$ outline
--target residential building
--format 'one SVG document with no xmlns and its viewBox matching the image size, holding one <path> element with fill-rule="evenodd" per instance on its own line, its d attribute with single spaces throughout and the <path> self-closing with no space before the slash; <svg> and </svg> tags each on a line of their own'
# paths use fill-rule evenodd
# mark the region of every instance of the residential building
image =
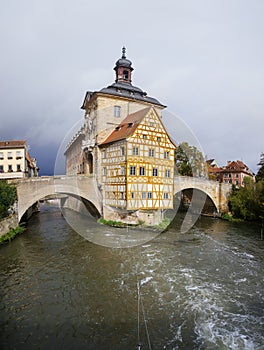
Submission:
<svg viewBox="0 0 264 350">
<path fill-rule="evenodd" d="M 211 159 L 206 161 L 208 173 L 209 178 L 212 180 L 220 181 L 220 175 L 222 168 L 218 166 L 215 160 L 216 159 Z"/>
<path fill-rule="evenodd" d="M 254 179 L 254 175 L 250 170 L 242 161 L 238 160 L 236 161 L 228 161 L 226 166 L 222 167 L 220 174 L 220 181 L 232 184 L 238 187 L 242 187 L 244 184 L 244 178 L 247 177 Z"/>
<path fill-rule="evenodd" d="M 0 141 L 0 179 L 10 179 L 27 177 L 38 176 L 38 170 L 36 159 L 30 157 L 26 143 L 26 141 L 22 140 L 11 140 L 7 141 Z"/>
</svg>

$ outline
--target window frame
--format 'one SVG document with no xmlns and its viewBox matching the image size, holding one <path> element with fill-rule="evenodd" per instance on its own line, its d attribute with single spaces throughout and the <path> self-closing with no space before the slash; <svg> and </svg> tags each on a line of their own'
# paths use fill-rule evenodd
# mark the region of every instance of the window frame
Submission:
<svg viewBox="0 0 264 350">
<path fill-rule="evenodd" d="M 153 176 L 157 177 L 158 175 L 158 168 L 153 168 L 152 171 L 152 176 Z"/>
<path fill-rule="evenodd" d="M 130 173 L 129 171 L 130 176 L 136 176 L 136 166 L 130 166 Z"/>
<path fill-rule="evenodd" d="M 121 106 L 117 105 L 115 105 L 114 108 L 114 117 L 119 118 L 121 117 Z"/>
<path fill-rule="evenodd" d="M 149 157 L 153 158 L 155 155 L 155 149 L 153 148 L 149 148 Z"/>
<path fill-rule="evenodd" d="M 140 165 L 139 172 L 140 177 L 141 176 L 145 176 L 146 172 L 145 171 L 145 167 L 141 166 Z"/>
</svg>

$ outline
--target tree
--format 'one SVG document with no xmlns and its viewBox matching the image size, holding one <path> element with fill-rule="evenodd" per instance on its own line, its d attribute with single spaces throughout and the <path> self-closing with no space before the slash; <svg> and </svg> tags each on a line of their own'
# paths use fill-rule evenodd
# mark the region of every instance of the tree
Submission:
<svg viewBox="0 0 264 350">
<path fill-rule="evenodd" d="M 241 218 L 245 220 L 261 220 L 264 216 L 264 179 L 256 183 L 249 177 L 244 177 L 244 186 L 238 189 L 233 186 L 232 192 L 230 196 L 229 201 L 230 208 L 235 218 Z"/>
<path fill-rule="evenodd" d="M 207 168 L 205 160 L 202 153 L 194 146 L 190 146 L 187 142 L 183 142 L 176 148 L 175 155 L 175 162 L 176 170 L 180 175 L 191 176 L 207 176 Z"/>
<path fill-rule="evenodd" d="M 17 198 L 16 187 L 12 185 L 10 185 L 4 180 L 0 180 L 0 218 L 2 218 L 8 215 L 8 210 L 15 202 Z"/>
<path fill-rule="evenodd" d="M 264 180 L 264 154 L 262 151 L 260 158 L 260 162 L 257 164 L 261 166 L 260 167 L 256 176 L 256 179 L 257 181 Z"/>
</svg>

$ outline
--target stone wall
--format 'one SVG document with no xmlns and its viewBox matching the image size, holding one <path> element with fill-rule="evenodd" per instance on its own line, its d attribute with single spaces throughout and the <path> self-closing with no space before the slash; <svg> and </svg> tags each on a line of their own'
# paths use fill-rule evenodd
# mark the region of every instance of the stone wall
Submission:
<svg viewBox="0 0 264 350">
<path fill-rule="evenodd" d="M 0 221 L 0 236 L 2 236 L 10 231 L 11 228 L 16 228 L 18 225 L 18 218 L 17 214 L 13 214 L 13 215 L 6 218 Z"/>
</svg>

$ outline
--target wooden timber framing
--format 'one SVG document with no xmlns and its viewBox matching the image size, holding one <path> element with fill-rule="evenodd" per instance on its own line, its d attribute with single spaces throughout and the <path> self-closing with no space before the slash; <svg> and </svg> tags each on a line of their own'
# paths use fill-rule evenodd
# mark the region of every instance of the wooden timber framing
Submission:
<svg viewBox="0 0 264 350">
<path fill-rule="evenodd" d="M 153 210 L 173 208 L 173 189 L 174 167 L 174 154 L 175 146 L 168 135 L 159 115 L 155 108 L 151 107 L 132 114 L 123 120 L 101 145 L 101 171 L 104 190 L 105 205 L 130 211 L 143 210 Z"/>
</svg>

